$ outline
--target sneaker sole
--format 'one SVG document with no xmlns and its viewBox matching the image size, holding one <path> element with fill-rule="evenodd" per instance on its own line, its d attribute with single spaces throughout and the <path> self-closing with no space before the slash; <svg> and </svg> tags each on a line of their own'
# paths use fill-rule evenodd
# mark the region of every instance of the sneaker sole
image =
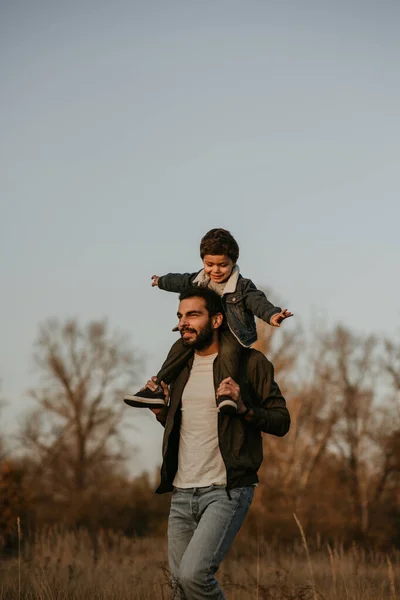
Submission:
<svg viewBox="0 0 400 600">
<path fill-rule="evenodd" d="M 225 408 L 227 413 L 228 412 L 233 412 L 231 413 L 237 412 L 237 404 L 232 400 L 230 400 L 226 399 L 228 400 L 223 400 L 218 406 L 218 410 L 220 411 Z"/>
<path fill-rule="evenodd" d="M 124 402 L 128 405 L 133 407 L 144 408 L 164 408 L 165 404 L 162 400 L 158 399 L 153 399 L 145 398 L 141 399 L 137 397 L 128 395 L 124 397 Z"/>
</svg>

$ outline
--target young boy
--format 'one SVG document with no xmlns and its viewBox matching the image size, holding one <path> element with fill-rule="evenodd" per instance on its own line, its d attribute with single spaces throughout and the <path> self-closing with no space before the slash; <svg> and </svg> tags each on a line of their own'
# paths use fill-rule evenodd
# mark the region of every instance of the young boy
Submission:
<svg viewBox="0 0 400 600">
<path fill-rule="evenodd" d="M 239 253 L 239 246 L 229 231 L 220 228 L 211 230 L 201 239 L 200 254 L 204 268 L 196 273 L 177 274 L 171 273 L 160 277 L 152 275 L 152 286 L 168 291 L 179 293 L 191 286 L 207 286 L 220 294 L 226 318 L 226 325 L 222 331 L 221 342 L 222 367 L 218 377 L 218 384 L 228 376 L 239 382 L 239 366 L 242 347 L 250 347 L 257 339 L 255 316 L 278 328 L 281 322 L 292 315 L 287 309 L 282 309 L 271 304 L 263 292 L 257 289 L 252 281 L 241 276 L 237 264 Z M 180 338 L 172 347 L 167 358 L 157 376 L 158 389 L 155 393 L 146 387 L 133 395 L 126 395 L 123 400 L 132 407 L 163 408 L 165 397 L 160 384 L 163 380 L 167 385 L 174 380 L 193 353 L 193 349 L 186 347 Z M 228 396 L 220 396 L 216 399 L 219 412 L 235 413 L 237 409 L 236 402 Z"/>
</svg>

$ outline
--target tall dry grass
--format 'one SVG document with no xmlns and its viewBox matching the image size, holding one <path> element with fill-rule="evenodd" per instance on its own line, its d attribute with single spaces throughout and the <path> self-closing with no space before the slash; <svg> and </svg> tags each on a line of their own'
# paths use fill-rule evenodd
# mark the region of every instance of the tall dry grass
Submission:
<svg viewBox="0 0 400 600">
<path fill-rule="evenodd" d="M 166 539 L 130 539 L 103 531 L 98 537 L 97 560 L 93 560 L 93 541 L 86 532 L 69 532 L 51 529 L 37 536 L 34 546 L 25 545 L 20 564 L 18 556 L 13 559 L 3 559 L 0 564 L 0 600 L 10 600 L 19 597 L 24 600 L 131 600 L 165 600 L 170 597 L 167 564 Z M 240 536 L 219 570 L 218 576 L 228 600 L 316 600 L 394 600 L 400 596 L 400 553 L 383 554 L 354 547 L 347 551 L 340 547 L 322 546 L 318 549 L 310 548 L 303 533 L 298 542 L 289 549 Z"/>
</svg>

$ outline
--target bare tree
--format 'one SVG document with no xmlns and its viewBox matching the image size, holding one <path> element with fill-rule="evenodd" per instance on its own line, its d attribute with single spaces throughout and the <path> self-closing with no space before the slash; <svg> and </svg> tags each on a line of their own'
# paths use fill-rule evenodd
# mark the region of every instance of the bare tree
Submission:
<svg viewBox="0 0 400 600">
<path fill-rule="evenodd" d="M 291 415 L 291 428 L 289 434 L 282 439 L 264 436 L 265 458 L 259 477 L 269 485 L 261 487 L 254 504 L 255 511 L 265 513 L 265 520 L 271 520 L 271 514 L 282 525 L 290 508 L 302 514 L 303 523 L 307 521 L 313 501 L 318 503 L 318 496 L 309 495 L 318 493 L 314 483 L 324 481 L 324 474 L 316 467 L 334 465 L 337 470 L 336 485 L 343 486 L 341 499 L 348 524 L 352 523 L 352 531 L 362 538 L 370 534 L 379 535 L 375 521 L 383 506 L 395 506 L 394 498 L 400 499 L 400 437 L 399 433 L 400 399 L 400 347 L 391 342 L 386 342 L 383 366 L 390 379 L 394 395 L 389 402 L 382 403 L 382 388 L 377 384 L 382 371 L 378 355 L 378 340 L 372 336 L 356 335 L 341 325 L 329 332 L 317 332 L 306 348 L 287 333 L 285 339 L 273 329 L 262 328 L 257 347 L 269 356 L 276 367 L 277 380 L 283 389 Z M 387 527 L 387 521 L 383 519 L 378 522 Z"/>
<path fill-rule="evenodd" d="M 384 350 L 382 358 L 382 366 L 391 387 L 391 392 L 389 399 L 391 408 L 386 411 L 387 416 L 380 440 L 384 455 L 384 459 L 382 471 L 382 478 L 378 487 L 376 496 L 378 501 L 387 487 L 390 487 L 397 501 L 397 505 L 400 505 L 400 399 L 400 341 L 384 340 Z"/>
<path fill-rule="evenodd" d="M 4 432 L 0 430 L 0 463 L 5 460 L 6 456 L 6 445 L 4 437 Z M 6 403 L 0 396 L 0 415 L 4 408 L 6 404 Z M 1 391 L 1 378 L 0 380 L 0 393 Z"/>
<path fill-rule="evenodd" d="M 400 343 L 397 343 L 391 340 L 384 340 L 384 354 L 382 360 L 382 365 L 384 370 L 388 376 L 395 391 L 400 394 Z"/>
<path fill-rule="evenodd" d="M 257 347 L 270 358 L 275 367 L 278 382 L 286 397 L 291 416 L 291 428 L 289 434 L 282 440 L 266 435 L 264 441 L 266 455 L 272 457 L 272 460 L 265 461 L 262 469 L 269 472 L 265 479 L 271 480 L 271 475 L 283 493 L 283 504 L 290 503 L 295 510 L 299 511 L 312 475 L 329 443 L 338 413 L 337 406 L 329 401 L 327 390 L 328 381 L 326 375 L 319 367 L 321 356 L 312 360 L 307 356 L 299 330 L 279 332 L 276 336 L 276 330 L 261 326 Z M 274 469 L 270 468 L 273 463 Z"/>
<path fill-rule="evenodd" d="M 135 357 L 125 338 L 117 332 L 110 332 L 106 322 L 92 322 L 82 328 L 75 319 L 62 323 L 57 320 L 49 320 L 41 325 L 35 349 L 34 360 L 41 375 L 41 386 L 29 392 L 38 404 L 38 408 L 27 420 L 22 438 L 25 446 L 31 451 L 30 456 L 38 466 L 49 488 L 49 493 L 63 496 L 67 493 L 87 490 L 107 470 L 118 464 L 123 457 L 119 430 L 123 407 L 122 396 L 134 380 Z"/>
<path fill-rule="evenodd" d="M 281 328 L 275 328 L 268 325 L 264 322 L 258 319 L 257 326 L 258 339 L 253 347 L 263 353 L 271 361 L 274 366 L 275 371 L 279 377 L 279 383 L 282 388 L 289 387 L 290 383 L 290 378 L 293 377 L 295 368 L 297 364 L 302 345 L 302 341 L 300 335 L 300 330 L 296 329 L 295 331 L 284 329 L 285 325 Z"/>
<path fill-rule="evenodd" d="M 322 340 L 324 359 L 321 367 L 328 382 L 330 402 L 337 404 L 340 412 L 335 429 L 334 446 L 341 456 L 343 461 L 344 475 L 348 479 L 353 502 L 355 527 L 361 536 L 365 536 L 369 527 L 369 510 L 378 489 L 382 475 L 381 467 L 382 453 L 377 434 L 381 412 L 375 400 L 376 394 L 376 380 L 378 372 L 377 341 L 373 336 L 363 336 L 354 334 L 342 326 L 338 326 L 333 332 L 324 336 Z"/>
</svg>

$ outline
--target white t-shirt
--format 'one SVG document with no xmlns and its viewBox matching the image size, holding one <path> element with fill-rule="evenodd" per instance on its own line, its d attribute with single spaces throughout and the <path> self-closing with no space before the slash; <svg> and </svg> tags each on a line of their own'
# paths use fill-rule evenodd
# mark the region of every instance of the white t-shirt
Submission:
<svg viewBox="0 0 400 600">
<path fill-rule="evenodd" d="M 226 468 L 219 449 L 218 432 L 218 415 L 215 396 L 213 373 L 213 363 L 217 355 L 201 356 L 195 354 L 190 376 L 182 395 L 182 414 L 178 460 L 178 469 L 172 485 L 180 488 L 203 487 L 213 484 L 226 485 Z"/>
</svg>

